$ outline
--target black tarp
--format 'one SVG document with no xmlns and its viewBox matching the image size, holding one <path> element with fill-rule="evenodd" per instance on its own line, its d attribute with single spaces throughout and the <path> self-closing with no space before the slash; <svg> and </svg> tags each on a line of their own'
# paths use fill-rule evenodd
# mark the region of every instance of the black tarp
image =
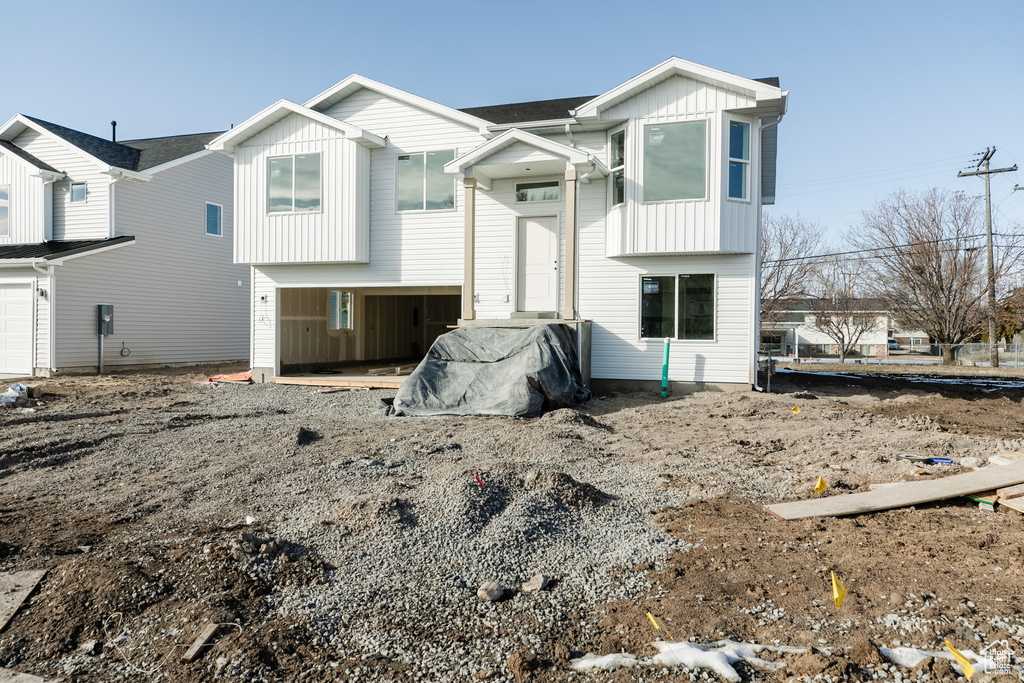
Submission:
<svg viewBox="0 0 1024 683">
<path fill-rule="evenodd" d="M 542 411 L 573 406 L 590 398 L 590 391 L 582 384 L 574 332 L 569 326 L 552 324 L 523 328 L 498 328 L 470 327 L 458 328 L 439 337 L 430 348 L 425 358 L 399 389 L 387 412 L 397 415 L 420 416 L 447 415 L 506 416 L 529 417 L 540 415 Z"/>
</svg>

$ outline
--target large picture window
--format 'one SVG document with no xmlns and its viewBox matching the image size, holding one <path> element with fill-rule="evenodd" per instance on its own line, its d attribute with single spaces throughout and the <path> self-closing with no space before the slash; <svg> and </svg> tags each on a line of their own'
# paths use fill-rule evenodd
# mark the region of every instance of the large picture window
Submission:
<svg viewBox="0 0 1024 683">
<path fill-rule="evenodd" d="M 662 276 L 642 276 L 641 284 L 640 338 L 673 338 L 683 340 L 713 340 L 715 328 L 714 304 L 715 278 L 714 274 L 685 274 Z"/>
<path fill-rule="evenodd" d="M 10 186 L 5 184 L 0 186 L 0 237 L 6 237 L 10 235 L 9 204 Z"/>
<path fill-rule="evenodd" d="M 423 153 L 398 155 L 396 204 L 398 211 L 433 210 L 453 209 L 455 205 L 455 182 L 453 178 L 444 173 L 444 166 L 455 158 L 454 150 L 444 150 Z"/>
<path fill-rule="evenodd" d="M 644 161 L 644 202 L 679 200 L 704 199 L 706 195 L 706 120 L 644 126 Z"/>
<path fill-rule="evenodd" d="M 750 163 L 750 124 L 742 122 L 731 122 L 729 130 L 729 185 L 728 196 L 732 199 L 746 200 L 748 196 L 748 171 Z"/>
<path fill-rule="evenodd" d="M 273 213 L 307 212 L 319 211 L 321 207 L 321 169 L 319 153 L 312 153 L 287 156 L 271 157 L 268 161 L 268 212 Z"/>
</svg>

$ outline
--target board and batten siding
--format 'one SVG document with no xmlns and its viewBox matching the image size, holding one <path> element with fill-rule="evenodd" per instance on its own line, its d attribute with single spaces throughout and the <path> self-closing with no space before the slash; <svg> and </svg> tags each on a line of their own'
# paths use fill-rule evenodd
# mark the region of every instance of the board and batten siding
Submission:
<svg viewBox="0 0 1024 683">
<path fill-rule="evenodd" d="M 102 239 L 111 236 L 109 201 L 111 177 L 102 173 L 95 161 L 69 147 L 64 143 L 33 129 L 26 129 L 11 142 L 65 174 L 67 178 L 52 184 L 52 240 L 79 240 Z M 85 182 L 87 194 L 84 202 L 70 203 L 71 182 Z"/>
<path fill-rule="evenodd" d="M 613 233 L 608 236 L 606 252 L 607 256 L 707 252 L 752 252 L 755 248 L 752 226 L 756 223 L 756 202 L 730 202 L 726 201 L 728 158 L 728 122 L 731 116 L 725 110 L 755 106 L 755 100 L 742 94 L 684 77 L 673 76 L 611 107 L 601 114 L 603 120 L 629 119 L 626 125 L 626 202 L 608 224 Z M 706 197 L 701 200 L 662 201 L 645 203 L 643 197 L 643 138 L 645 126 L 683 121 L 706 121 L 707 178 Z M 756 122 L 751 120 L 751 156 L 760 147 Z M 755 171 L 751 176 L 750 195 L 760 191 L 759 174 Z"/>
<path fill-rule="evenodd" d="M 46 205 L 43 194 L 50 192 L 50 185 L 44 186 L 42 178 L 32 177 L 33 170 L 10 152 L 0 148 L 0 185 L 9 185 L 8 224 L 9 228 L 7 237 L 0 235 L 0 245 L 32 243 L 44 242 L 45 236 Z"/>
<path fill-rule="evenodd" d="M 232 263 L 233 216 L 232 203 L 232 160 L 211 153 L 156 173 L 150 182 L 119 181 L 115 192 L 117 232 L 135 236 L 136 243 L 69 260 L 57 268 L 57 363 L 60 368 L 96 365 L 96 303 L 114 304 L 114 334 L 105 339 L 105 365 L 127 365 L 157 363 L 183 363 L 244 359 L 249 353 L 249 320 L 250 268 Z M 222 205 L 222 235 L 206 235 L 206 202 Z M 121 356 L 122 345 L 131 351 L 131 356 Z"/>
<path fill-rule="evenodd" d="M 280 121 L 253 136 L 236 148 L 235 192 L 239 231 L 234 254 L 236 263 L 366 262 L 369 258 L 369 216 L 368 193 L 369 150 L 348 139 L 338 130 L 297 114 L 291 114 Z M 269 213 L 268 208 L 268 159 L 273 156 L 319 153 L 321 157 L 321 207 L 320 211 Z"/>
</svg>

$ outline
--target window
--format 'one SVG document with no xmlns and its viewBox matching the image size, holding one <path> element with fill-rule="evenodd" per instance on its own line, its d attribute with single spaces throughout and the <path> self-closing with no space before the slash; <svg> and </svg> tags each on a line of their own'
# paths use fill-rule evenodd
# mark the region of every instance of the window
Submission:
<svg viewBox="0 0 1024 683">
<path fill-rule="evenodd" d="M 320 153 L 305 154 L 268 158 L 268 213 L 312 212 L 321 210 Z"/>
<path fill-rule="evenodd" d="M 398 156 L 397 183 L 397 211 L 454 209 L 455 205 L 455 186 L 454 179 L 444 173 L 444 165 L 455 158 L 454 150 L 446 150 Z"/>
<path fill-rule="evenodd" d="M 516 183 L 515 202 L 529 202 L 554 201 L 560 199 L 560 186 L 558 181 L 544 181 L 546 182 L 524 183 Z"/>
<path fill-rule="evenodd" d="M 677 200 L 704 199 L 706 195 L 706 121 L 691 121 L 667 124 L 649 125 L 644 126 L 644 202 Z"/>
<path fill-rule="evenodd" d="M 731 122 L 729 134 L 729 183 L 728 198 L 744 200 L 748 199 L 748 185 L 750 158 L 750 124 L 741 122 Z"/>
<path fill-rule="evenodd" d="M 682 340 L 714 340 L 714 302 L 715 276 L 711 274 L 690 274 L 674 276 L 642 276 L 641 282 L 640 338 L 674 338 Z"/>
<path fill-rule="evenodd" d="M 330 290 L 330 300 L 329 327 L 333 330 L 351 330 L 353 327 L 352 312 L 352 292 L 336 290 Z"/>
<path fill-rule="evenodd" d="M 87 184 L 84 182 L 72 182 L 70 186 L 70 202 L 74 203 L 86 201 L 87 191 Z"/>
<path fill-rule="evenodd" d="M 220 236 L 222 233 L 222 206 L 207 202 L 206 205 L 206 234 Z"/>
<path fill-rule="evenodd" d="M 611 163 L 610 174 L 612 205 L 615 206 L 624 203 L 625 195 L 624 173 L 625 163 L 625 131 L 619 131 L 612 134 L 610 138 Z"/>
<path fill-rule="evenodd" d="M 0 185 L 0 237 L 10 236 L 9 211 L 9 201 L 10 185 Z"/>
</svg>

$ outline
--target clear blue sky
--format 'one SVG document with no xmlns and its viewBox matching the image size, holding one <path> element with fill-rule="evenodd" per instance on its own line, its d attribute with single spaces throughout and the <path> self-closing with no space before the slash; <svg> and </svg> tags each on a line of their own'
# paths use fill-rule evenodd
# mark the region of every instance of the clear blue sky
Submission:
<svg viewBox="0 0 1024 683">
<path fill-rule="evenodd" d="M 778 202 L 774 210 L 822 220 L 834 235 L 858 221 L 860 213 L 890 191 L 938 186 L 982 194 L 983 180 L 955 178 L 974 153 L 995 144 L 995 167 L 1024 163 L 1024 1 L 853 2 L 569 2 L 529 0 L 322 2 L 114 1 L 56 2 L 8 2 L 0 54 L 6 67 L 0 93 L 0 120 L 21 112 L 101 136 L 109 136 L 111 119 L 117 119 L 119 139 L 219 130 L 242 121 L 279 98 L 304 101 L 355 72 L 454 107 L 598 94 L 674 55 L 747 77 L 778 76 L 790 94 L 790 111 L 780 127 Z M 996 231 L 1024 220 L 1024 191 L 1011 191 L 1024 177 L 1023 171 L 993 177 Z"/>
</svg>

